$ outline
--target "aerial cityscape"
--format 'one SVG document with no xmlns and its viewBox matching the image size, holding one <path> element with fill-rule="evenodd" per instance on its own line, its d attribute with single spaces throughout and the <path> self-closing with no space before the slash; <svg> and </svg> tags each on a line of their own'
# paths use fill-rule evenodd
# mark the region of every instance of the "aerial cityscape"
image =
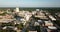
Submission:
<svg viewBox="0 0 60 32">
<path fill-rule="evenodd" d="M 60 0 L 0 0 L 0 32 L 60 32 Z"/>
<path fill-rule="evenodd" d="M 60 10 L 59 12 L 60 8 L 21 8 L 17 7 L 15 8 L 0 8 L 0 32 L 59 32 L 60 30 L 60 24 L 59 26 L 60 22 Z M 54 10 L 54 11 L 53 12 L 53 10 Z M 56 10 L 56 11 L 55 12 L 55 10 Z M 57 12 L 57 10 L 58 10 L 58 11 Z"/>
</svg>

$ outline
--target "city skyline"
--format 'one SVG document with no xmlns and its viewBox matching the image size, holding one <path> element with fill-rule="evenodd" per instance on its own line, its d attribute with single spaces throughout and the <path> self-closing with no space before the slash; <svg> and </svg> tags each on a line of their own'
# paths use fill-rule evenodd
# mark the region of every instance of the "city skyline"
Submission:
<svg viewBox="0 0 60 32">
<path fill-rule="evenodd" d="M 15 6 L 22 7 L 60 7 L 60 0 L 0 0 L 0 7 L 17 7 Z"/>
</svg>

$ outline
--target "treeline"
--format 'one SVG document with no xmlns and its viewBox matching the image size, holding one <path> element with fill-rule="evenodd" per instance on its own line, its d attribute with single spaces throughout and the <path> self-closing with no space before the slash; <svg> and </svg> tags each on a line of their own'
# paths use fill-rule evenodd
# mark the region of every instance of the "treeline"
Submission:
<svg viewBox="0 0 60 32">
<path fill-rule="evenodd" d="M 60 8 L 43 8 L 43 10 L 48 11 L 53 13 L 60 12 Z"/>
<path fill-rule="evenodd" d="M 27 11 L 36 11 L 36 9 L 38 9 L 51 12 L 54 13 L 52 12 L 56 13 L 54 12 L 60 12 L 60 8 L 20 8 L 20 11 L 24 11 L 22 10 Z M 0 8 L 0 11 L 5 11 L 9 8 Z M 10 11 L 14 11 L 15 8 L 10 8 L 9 7 Z"/>
<path fill-rule="evenodd" d="M 22 10 L 29 11 L 35 11 L 37 9 L 44 10 L 44 11 L 55 12 L 53 13 L 58 12 L 60 12 L 60 8 L 20 8 L 21 12 Z"/>
</svg>

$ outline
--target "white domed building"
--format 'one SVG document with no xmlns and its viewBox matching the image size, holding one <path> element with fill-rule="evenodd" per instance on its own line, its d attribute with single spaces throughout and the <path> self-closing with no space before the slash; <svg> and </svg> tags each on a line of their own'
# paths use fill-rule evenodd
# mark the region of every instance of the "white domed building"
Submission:
<svg viewBox="0 0 60 32">
<path fill-rule="evenodd" d="M 19 12 L 19 8 L 17 7 L 16 6 L 16 11 L 14 12 Z"/>
</svg>

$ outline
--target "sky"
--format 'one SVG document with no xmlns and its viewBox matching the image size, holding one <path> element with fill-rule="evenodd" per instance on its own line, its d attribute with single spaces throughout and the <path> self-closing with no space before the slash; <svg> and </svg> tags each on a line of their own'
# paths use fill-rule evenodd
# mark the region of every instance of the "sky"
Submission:
<svg viewBox="0 0 60 32">
<path fill-rule="evenodd" d="M 21 7 L 60 7 L 60 0 L 0 0 L 0 7 L 18 7 L 16 6 Z"/>
</svg>

